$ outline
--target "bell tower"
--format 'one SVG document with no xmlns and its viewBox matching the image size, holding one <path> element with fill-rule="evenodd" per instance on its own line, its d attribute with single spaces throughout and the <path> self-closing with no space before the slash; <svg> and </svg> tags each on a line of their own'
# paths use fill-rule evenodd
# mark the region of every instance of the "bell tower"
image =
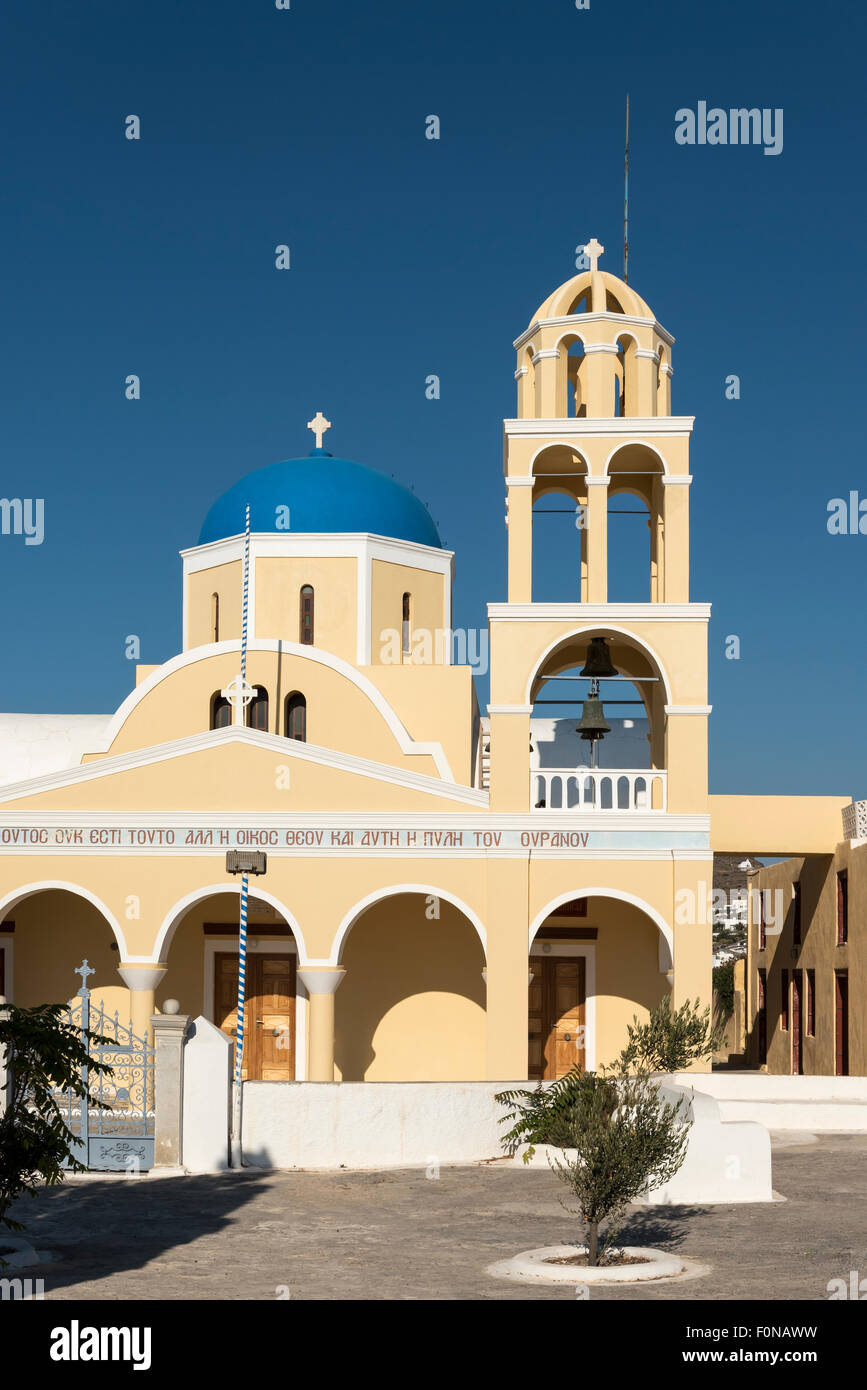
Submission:
<svg viewBox="0 0 867 1390">
<path fill-rule="evenodd" d="M 601 816 L 620 811 L 645 815 L 707 812 L 706 628 L 710 606 L 689 601 L 689 443 L 694 419 L 671 414 L 672 337 L 633 288 L 598 265 L 604 249 L 595 238 L 583 248 L 590 267 L 552 292 L 516 340 L 517 413 L 503 423 L 509 582 L 507 603 L 488 606 L 491 631 L 490 784 L 493 809 Z M 574 584 L 554 602 L 542 602 L 533 592 L 534 517 L 565 499 L 579 538 Z M 625 507 L 647 511 L 650 566 L 641 592 L 629 603 L 609 601 L 609 517 Z M 552 691 L 570 691 L 584 744 L 570 749 L 572 764 L 547 770 L 537 762 L 528 769 L 528 748 L 535 749 L 531 720 Z M 647 755 L 633 758 L 635 766 L 606 762 L 609 711 L 627 707 L 640 713 L 620 725 L 646 728 Z M 573 547 L 575 533 L 567 517 L 563 542 Z"/>
</svg>

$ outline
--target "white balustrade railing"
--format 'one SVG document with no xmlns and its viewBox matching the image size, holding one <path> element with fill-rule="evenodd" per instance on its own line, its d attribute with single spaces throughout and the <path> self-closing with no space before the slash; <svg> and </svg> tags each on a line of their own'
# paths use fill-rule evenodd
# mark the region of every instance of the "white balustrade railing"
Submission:
<svg viewBox="0 0 867 1390">
<path fill-rule="evenodd" d="M 867 839 L 867 800 L 861 800 L 850 804 L 843 807 L 843 838 L 849 841 Z"/>
<path fill-rule="evenodd" d="M 552 769 L 531 770 L 531 807 L 535 809 L 589 811 L 630 811 L 667 810 L 667 775 L 665 771 L 621 769 Z"/>
</svg>

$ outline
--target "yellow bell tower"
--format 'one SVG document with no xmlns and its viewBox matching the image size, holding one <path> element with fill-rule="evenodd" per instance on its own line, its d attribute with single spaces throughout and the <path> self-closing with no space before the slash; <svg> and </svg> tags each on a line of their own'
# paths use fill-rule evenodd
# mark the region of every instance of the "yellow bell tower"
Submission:
<svg viewBox="0 0 867 1390">
<path fill-rule="evenodd" d="M 508 541 L 508 602 L 488 606 L 491 633 L 490 790 L 494 810 L 592 816 L 661 830 L 673 814 L 707 815 L 707 605 L 689 602 L 689 443 L 694 419 L 671 414 L 672 338 L 634 288 L 598 267 L 604 248 L 594 238 L 584 249 L 589 266 L 546 298 L 516 341 L 517 415 L 503 423 Z M 528 767 L 533 707 L 546 683 L 584 667 L 592 638 L 604 638 L 620 685 L 603 686 L 613 704 L 631 682 L 648 723 L 648 754 L 638 767 L 556 768 L 550 776 Z M 566 494 L 574 508 L 580 543 L 575 589 L 556 602 L 539 602 L 533 592 L 533 512 L 550 493 Z M 647 509 L 650 529 L 649 572 L 642 602 L 609 602 L 608 516 L 614 499 L 629 495 Z"/>
</svg>

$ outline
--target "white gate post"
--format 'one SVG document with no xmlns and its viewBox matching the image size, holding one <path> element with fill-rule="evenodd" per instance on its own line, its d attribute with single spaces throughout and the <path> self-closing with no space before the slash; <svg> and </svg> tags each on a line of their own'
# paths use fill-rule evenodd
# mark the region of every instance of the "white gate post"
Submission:
<svg viewBox="0 0 867 1390">
<path fill-rule="evenodd" d="M 182 1168 L 183 1070 L 183 1042 L 191 1016 L 176 1014 L 153 1014 L 150 1021 L 154 1031 L 154 1087 L 155 1091 L 154 1166 L 161 1168 Z"/>
</svg>

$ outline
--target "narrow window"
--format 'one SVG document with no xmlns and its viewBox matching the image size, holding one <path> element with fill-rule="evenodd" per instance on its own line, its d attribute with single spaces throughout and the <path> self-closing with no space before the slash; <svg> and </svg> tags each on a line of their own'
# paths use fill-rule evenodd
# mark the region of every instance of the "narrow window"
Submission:
<svg viewBox="0 0 867 1390">
<path fill-rule="evenodd" d="M 806 972 L 806 1003 L 807 1007 L 806 1028 L 807 1036 L 815 1037 L 815 969 L 808 969 Z"/>
<path fill-rule="evenodd" d="M 300 595 L 300 622 L 299 643 L 309 645 L 314 645 L 314 590 L 312 586 L 306 585 L 301 588 Z"/>
<path fill-rule="evenodd" d="M 760 888 L 758 892 L 759 922 L 759 950 L 764 950 L 766 947 L 766 933 L 765 902 L 764 891 Z"/>
<path fill-rule="evenodd" d="M 306 699 L 300 692 L 293 692 L 286 698 L 285 707 L 285 737 L 299 741 L 306 741 Z"/>
<path fill-rule="evenodd" d="M 411 649 L 411 610 L 412 602 L 410 593 L 404 593 L 402 600 L 401 650 L 403 656 L 409 656 Z"/>
<path fill-rule="evenodd" d="M 801 892 L 801 886 L 800 881 L 793 883 L 793 935 L 792 939 L 793 945 L 800 945 L 802 940 Z"/>
<path fill-rule="evenodd" d="M 846 870 L 837 873 L 837 945 L 842 945 L 848 943 L 848 874 Z"/>
<path fill-rule="evenodd" d="M 791 1070 L 793 1075 L 799 1075 L 803 1073 L 802 1050 L 803 1023 L 801 1005 L 801 974 L 797 971 L 792 971 L 792 1041 Z"/>
<path fill-rule="evenodd" d="M 215 592 L 211 596 L 211 613 L 210 630 L 211 636 L 210 640 L 215 643 L 220 640 L 219 634 L 220 628 L 220 603 L 219 594 Z"/>
<path fill-rule="evenodd" d="M 229 701 L 218 692 L 213 695 L 211 702 L 210 728 L 215 729 L 229 727 L 232 722 L 233 713 Z"/>
<path fill-rule="evenodd" d="M 788 969 L 781 970 L 781 1003 L 780 1026 L 783 1031 L 787 1031 L 789 1027 L 789 973 Z"/>
<path fill-rule="evenodd" d="M 758 1035 L 758 1066 L 766 1065 L 767 1060 L 767 990 L 766 969 L 758 969 L 757 1015 Z"/>
<path fill-rule="evenodd" d="M 836 970 L 835 975 L 835 1075 L 849 1075 L 849 1054 L 848 1033 L 849 1029 L 848 996 L 848 970 Z"/>
<path fill-rule="evenodd" d="M 268 732 L 268 713 L 269 703 L 267 690 L 263 687 L 255 686 L 253 698 L 247 708 L 247 724 L 248 728 Z"/>
</svg>

